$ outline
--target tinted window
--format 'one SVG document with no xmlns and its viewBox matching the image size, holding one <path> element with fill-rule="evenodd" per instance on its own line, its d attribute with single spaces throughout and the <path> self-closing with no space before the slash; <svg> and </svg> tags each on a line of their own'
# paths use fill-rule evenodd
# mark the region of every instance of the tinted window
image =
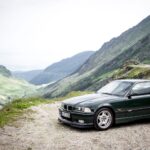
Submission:
<svg viewBox="0 0 150 150">
<path fill-rule="evenodd" d="M 139 83 L 134 86 L 132 90 L 132 94 L 139 95 L 146 94 L 150 94 L 150 82 L 142 82 L 144 83 Z"/>
</svg>

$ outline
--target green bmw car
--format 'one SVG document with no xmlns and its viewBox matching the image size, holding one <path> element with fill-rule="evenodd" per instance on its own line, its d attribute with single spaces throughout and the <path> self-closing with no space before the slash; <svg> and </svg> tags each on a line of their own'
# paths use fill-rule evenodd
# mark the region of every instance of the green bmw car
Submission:
<svg viewBox="0 0 150 150">
<path fill-rule="evenodd" d="M 96 129 L 101 130 L 105 130 L 109 128 L 114 124 L 123 123 L 127 122 L 146 118 L 150 118 L 150 80 L 143 80 L 139 79 L 135 80 L 131 79 L 129 80 L 116 80 L 109 83 L 103 87 L 94 94 L 90 94 L 82 96 L 76 97 L 63 101 L 59 109 L 59 116 L 58 120 L 63 123 L 71 125 L 71 126 L 83 128 L 90 127 L 94 126 Z"/>
</svg>

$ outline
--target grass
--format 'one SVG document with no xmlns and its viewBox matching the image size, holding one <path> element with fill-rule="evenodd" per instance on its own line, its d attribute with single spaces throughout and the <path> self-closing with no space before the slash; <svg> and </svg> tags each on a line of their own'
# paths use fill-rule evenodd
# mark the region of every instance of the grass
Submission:
<svg viewBox="0 0 150 150">
<path fill-rule="evenodd" d="M 150 77 L 150 68 L 148 67 L 143 66 L 145 65 L 131 65 L 126 68 L 119 69 L 115 71 L 115 72 L 112 76 L 113 79 L 149 79 Z"/>
<path fill-rule="evenodd" d="M 0 127 L 4 127 L 3 126 L 14 121 L 25 112 L 26 109 L 31 107 L 32 106 L 38 106 L 36 105 L 44 104 L 53 103 L 57 101 L 61 101 L 65 99 L 73 97 L 82 95 L 92 93 L 88 91 L 82 91 L 84 92 L 78 91 L 74 91 L 70 93 L 63 97 L 50 99 L 36 98 L 29 98 L 21 99 L 17 99 L 12 102 L 8 104 L 1 110 L 0 111 Z"/>
<path fill-rule="evenodd" d="M 146 64 L 150 64 L 150 60 L 146 60 L 142 63 Z"/>
<path fill-rule="evenodd" d="M 130 73 L 129 71 L 128 78 L 140 78 L 138 79 L 144 78 L 148 78 L 146 77 L 150 76 L 150 69 L 148 68 L 139 68 L 141 67 L 137 68 L 139 67 L 132 69 L 132 70 Z"/>
</svg>

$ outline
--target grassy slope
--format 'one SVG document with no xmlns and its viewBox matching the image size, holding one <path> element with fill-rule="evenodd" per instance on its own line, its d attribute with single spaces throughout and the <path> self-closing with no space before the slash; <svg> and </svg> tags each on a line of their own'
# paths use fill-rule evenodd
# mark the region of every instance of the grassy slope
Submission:
<svg viewBox="0 0 150 150">
<path fill-rule="evenodd" d="M 61 101 L 68 98 L 82 95 L 87 94 L 92 92 L 85 91 L 83 92 L 79 91 L 75 91 L 77 92 L 72 92 L 67 95 L 64 97 L 57 98 L 51 99 L 34 98 L 19 99 L 15 100 L 11 103 L 7 104 L 1 111 L 0 109 L 0 127 L 2 127 L 7 124 L 15 120 L 24 113 L 26 109 L 32 106 L 35 106 L 41 104 L 45 104 L 52 103 L 57 101 Z"/>
<path fill-rule="evenodd" d="M 115 79 L 119 79 L 117 78 L 124 79 L 129 79 L 127 78 L 132 79 L 150 79 L 150 66 L 144 65 L 132 65 L 128 66 L 122 69 L 118 69 L 113 75 L 112 78 Z"/>
<path fill-rule="evenodd" d="M 2 103 L 6 103 L 10 100 L 14 99 L 15 98 L 24 97 L 28 95 L 33 95 L 31 94 L 35 93 L 37 88 L 34 86 L 23 80 L 19 80 L 11 77 L 7 77 L 0 75 L 0 88 L 1 86 L 0 91 L 0 102 Z M 4 98 L 1 98 L 2 97 Z"/>
</svg>

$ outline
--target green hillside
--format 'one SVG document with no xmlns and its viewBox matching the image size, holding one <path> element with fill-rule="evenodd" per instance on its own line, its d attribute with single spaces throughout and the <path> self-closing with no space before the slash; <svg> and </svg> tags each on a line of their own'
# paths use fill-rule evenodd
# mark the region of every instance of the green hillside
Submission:
<svg viewBox="0 0 150 150">
<path fill-rule="evenodd" d="M 47 97 L 51 97 L 60 96 L 64 95 L 73 90 L 73 91 L 78 90 L 84 90 L 86 89 L 95 90 L 97 89 L 102 85 L 106 83 L 106 81 L 100 78 L 107 75 L 107 74 L 110 75 L 114 70 L 118 69 L 123 66 L 126 62 L 127 61 L 131 60 L 135 60 L 141 63 L 149 63 L 150 61 L 150 16 L 149 16 L 141 22 L 136 26 L 128 30 L 119 36 L 106 43 L 79 68 L 75 73 L 60 81 L 54 84 L 48 86 L 43 90 L 44 92 L 44 96 Z"/>
<path fill-rule="evenodd" d="M 0 104 L 4 104 L 10 101 L 11 101 L 16 98 L 25 97 L 33 95 L 36 93 L 37 87 L 34 86 L 23 80 L 19 80 L 11 77 L 7 77 L 2 75 L 0 75 Z"/>
</svg>

